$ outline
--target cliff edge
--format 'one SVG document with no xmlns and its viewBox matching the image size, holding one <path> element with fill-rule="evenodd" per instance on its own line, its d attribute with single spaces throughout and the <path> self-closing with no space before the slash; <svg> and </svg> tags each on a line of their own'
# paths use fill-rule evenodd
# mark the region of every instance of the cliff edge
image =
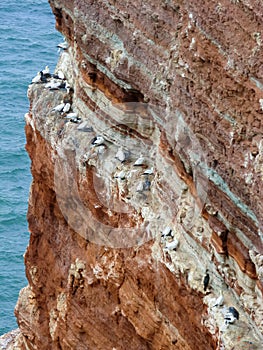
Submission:
<svg viewBox="0 0 263 350">
<path fill-rule="evenodd" d="M 53 80 L 47 76 L 42 82 L 29 85 L 30 110 L 26 117 L 27 150 L 31 159 L 33 180 L 30 192 L 28 216 L 30 241 L 25 257 L 28 286 L 21 291 L 15 311 L 20 329 L 13 349 L 93 349 L 100 350 L 141 349 L 263 349 L 263 251 L 262 246 L 263 224 L 262 212 L 263 146 L 263 72 L 262 67 L 263 9 L 258 0 L 149 1 L 49 0 L 56 19 L 56 27 L 67 39 L 56 69 L 60 76 Z M 60 81 L 60 87 L 49 86 Z"/>
</svg>

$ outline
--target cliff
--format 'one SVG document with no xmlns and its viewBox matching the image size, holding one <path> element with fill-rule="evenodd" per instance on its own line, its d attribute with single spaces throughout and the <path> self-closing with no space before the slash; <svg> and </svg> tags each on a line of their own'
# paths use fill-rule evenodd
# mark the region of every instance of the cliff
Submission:
<svg viewBox="0 0 263 350">
<path fill-rule="evenodd" d="M 21 291 L 16 309 L 20 333 L 16 338 L 15 349 L 132 349 L 262 349 L 263 335 L 263 252 L 262 248 L 263 220 L 262 216 L 263 140 L 262 6 L 258 0 L 149 1 L 49 0 L 56 19 L 56 27 L 66 37 L 69 47 L 61 53 L 57 69 L 63 72 L 71 89 L 50 90 L 43 84 L 31 84 L 28 91 L 30 109 L 26 117 L 27 150 L 31 158 L 33 181 L 31 186 L 28 215 L 30 241 L 25 257 L 28 286 Z M 71 102 L 71 119 L 53 110 L 63 99 Z M 223 318 L 229 307 L 235 307 L 240 317 L 227 326 Z M 224 296 L 224 305 L 214 306 L 221 290 Z M 204 287 L 204 275 L 209 275 L 208 287 Z"/>
</svg>

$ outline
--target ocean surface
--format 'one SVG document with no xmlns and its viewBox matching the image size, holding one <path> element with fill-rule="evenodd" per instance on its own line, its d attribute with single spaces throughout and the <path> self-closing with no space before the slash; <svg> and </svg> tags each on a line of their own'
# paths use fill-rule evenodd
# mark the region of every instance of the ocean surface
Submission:
<svg viewBox="0 0 263 350">
<path fill-rule="evenodd" d="M 62 41 L 62 37 L 55 29 L 55 20 L 47 0 L 0 0 L 0 7 L 0 130 L 0 335 L 18 327 L 14 315 L 14 310 L 20 289 L 27 285 L 25 274 L 23 257 L 29 238 L 26 217 L 29 189 L 31 180 L 30 169 L 30 161 L 25 150 L 24 115 L 28 110 L 27 87 L 33 76 L 47 65 L 54 71 L 58 55 L 56 45 Z"/>
</svg>

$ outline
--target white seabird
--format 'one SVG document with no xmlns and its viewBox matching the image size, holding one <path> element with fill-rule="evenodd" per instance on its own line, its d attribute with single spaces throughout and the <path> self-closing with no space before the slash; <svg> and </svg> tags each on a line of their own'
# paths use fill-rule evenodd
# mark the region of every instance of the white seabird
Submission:
<svg viewBox="0 0 263 350">
<path fill-rule="evenodd" d="M 64 80 L 65 79 L 65 75 L 64 74 L 60 69 L 57 73 L 59 79 Z"/>
<path fill-rule="evenodd" d="M 219 307 L 223 305 L 224 301 L 224 297 L 222 291 L 223 290 L 220 290 L 220 294 L 218 298 L 216 299 L 215 304 L 211 307 Z"/>
<path fill-rule="evenodd" d="M 65 80 L 65 76 L 63 72 L 60 70 L 58 72 L 53 74 L 53 78 L 56 79 Z"/>
<path fill-rule="evenodd" d="M 78 117 L 77 113 L 75 112 L 70 112 L 72 113 L 68 113 L 68 114 L 64 116 L 64 118 L 69 119 L 73 119 Z"/>
<path fill-rule="evenodd" d="M 85 132 L 90 132 L 94 131 L 92 127 L 88 125 L 90 124 L 89 123 L 88 121 L 84 121 L 76 128 L 79 130 Z"/>
<path fill-rule="evenodd" d="M 57 82 L 55 79 L 51 79 L 45 86 L 46 89 L 56 88 L 59 89 L 60 83 L 61 82 Z"/>
<path fill-rule="evenodd" d="M 226 325 L 234 323 L 236 319 L 233 315 L 229 313 L 230 314 L 227 314 L 224 316 L 225 324 Z"/>
<path fill-rule="evenodd" d="M 101 136 L 96 136 L 92 141 L 91 143 L 93 144 L 91 145 L 98 146 L 104 143 L 105 141 L 105 139 Z"/>
<path fill-rule="evenodd" d="M 62 110 L 62 113 L 68 113 L 71 107 L 71 104 L 70 103 L 66 103 L 65 105 L 64 103 L 64 106 Z"/>
<path fill-rule="evenodd" d="M 64 42 L 58 44 L 57 46 L 59 49 L 66 50 L 68 49 L 69 45 L 66 40 L 65 38 L 64 41 Z"/>
<path fill-rule="evenodd" d="M 119 160 L 120 162 L 124 162 L 127 158 L 126 159 L 126 155 L 122 148 L 120 148 L 117 152 L 115 156 L 115 158 Z"/>
<path fill-rule="evenodd" d="M 115 177 L 116 178 L 120 178 L 118 179 L 124 180 L 126 176 L 126 174 L 123 170 L 119 172 Z"/>
<path fill-rule="evenodd" d="M 47 65 L 43 71 L 41 72 L 43 72 L 43 76 L 47 78 L 51 78 L 50 69 L 49 71 L 49 66 Z"/>
<path fill-rule="evenodd" d="M 165 251 L 175 251 L 178 246 L 179 243 L 178 240 L 174 238 L 172 242 L 167 242 L 164 248 Z"/>
<path fill-rule="evenodd" d="M 50 74 L 49 66 L 47 65 L 43 71 L 44 76 L 46 74 Z"/>
<path fill-rule="evenodd" d="M 172 233 L 172 229 L 168 226 L 166 227 L 165 228 L 162 232 L 161 238 L 162 237 L 169 237 L 167 236 L 173 237 Z"/>
<path fill-rule="evenodd" d="M 81 122 L 81 118 L 79 117 L 74 117 L 76 118 L 72 118 L 71 117 L 70 122 L 76 123 L 80 123 Z"/>
<path fill-rule="evenodd" d="M 63 81 L 58 81 L 55 79 L 51 79 L 45 86 L 46 89 L 53 90 L 57 90 L 65 88 L 65 82 Z"/>
<path fill-rule="evenodd" d="M 32 79 L 31 83 L 43 83 L 47 82 L 47 80 L 43 73 L 43 71 L 39 71 L 41 72 L 38 72 L 36 76 Z"/>
<path fill-rule="evenodd" d="M 146 169 L 143 174 L 144 175 L 152 175 L 153 173 L 153 167 L 149 169 Z"/>
<path fill-rule="evenodd" d="M 66 104 L 62 101 L 61 100 L 62 103 L 53 108 L 52 111 L 58 112 L 62 112 L 63 109 L 65 105 Z"/>
<path fill-rule="evenodd" d="M 41 72 L 38 72 L 36 76 L 32 79 L 31 83 L 37 83 L 41 82 L 41 75 L 42 77 Z"/>
<path fill-rule="evenodd" d="M 145 160 L 144 157 L 140 156 L 135 162 L 133 165 L 136 166 L 141 166 L 145 164 Z"/>
</svg>

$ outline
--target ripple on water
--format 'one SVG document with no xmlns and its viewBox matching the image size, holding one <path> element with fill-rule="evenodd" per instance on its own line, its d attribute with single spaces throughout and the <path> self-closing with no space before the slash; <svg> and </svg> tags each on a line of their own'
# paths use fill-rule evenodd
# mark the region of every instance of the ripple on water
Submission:
<svg viewBox="0 0 263 350">
<path fill-rule="evenodd" d="M 13 312 L 17 299 L 19 291 L 26 283 L 23 261 L 23 255 L 28 242 L 28 237 L 26 215 L 27 211 L 28 193 L 31 179 L 30 172 L 30 162 L 24 148 L 25 141 L 24 128 L 24 114 L 28 111 L 27 87 L 35 73 L 49 64 L 50 70 L 54 70 L 57 59 L 57 51 L 56 44 L 61 41 L 61 35 L 55 31 L 54 19 L 47 0 L 1 0 L 0 5 L 0 88 L 1 110 L 0 117 L 1 121 L 0 136 L 0 264 L 0 335 L 17 327 Z"/>
</svg>

